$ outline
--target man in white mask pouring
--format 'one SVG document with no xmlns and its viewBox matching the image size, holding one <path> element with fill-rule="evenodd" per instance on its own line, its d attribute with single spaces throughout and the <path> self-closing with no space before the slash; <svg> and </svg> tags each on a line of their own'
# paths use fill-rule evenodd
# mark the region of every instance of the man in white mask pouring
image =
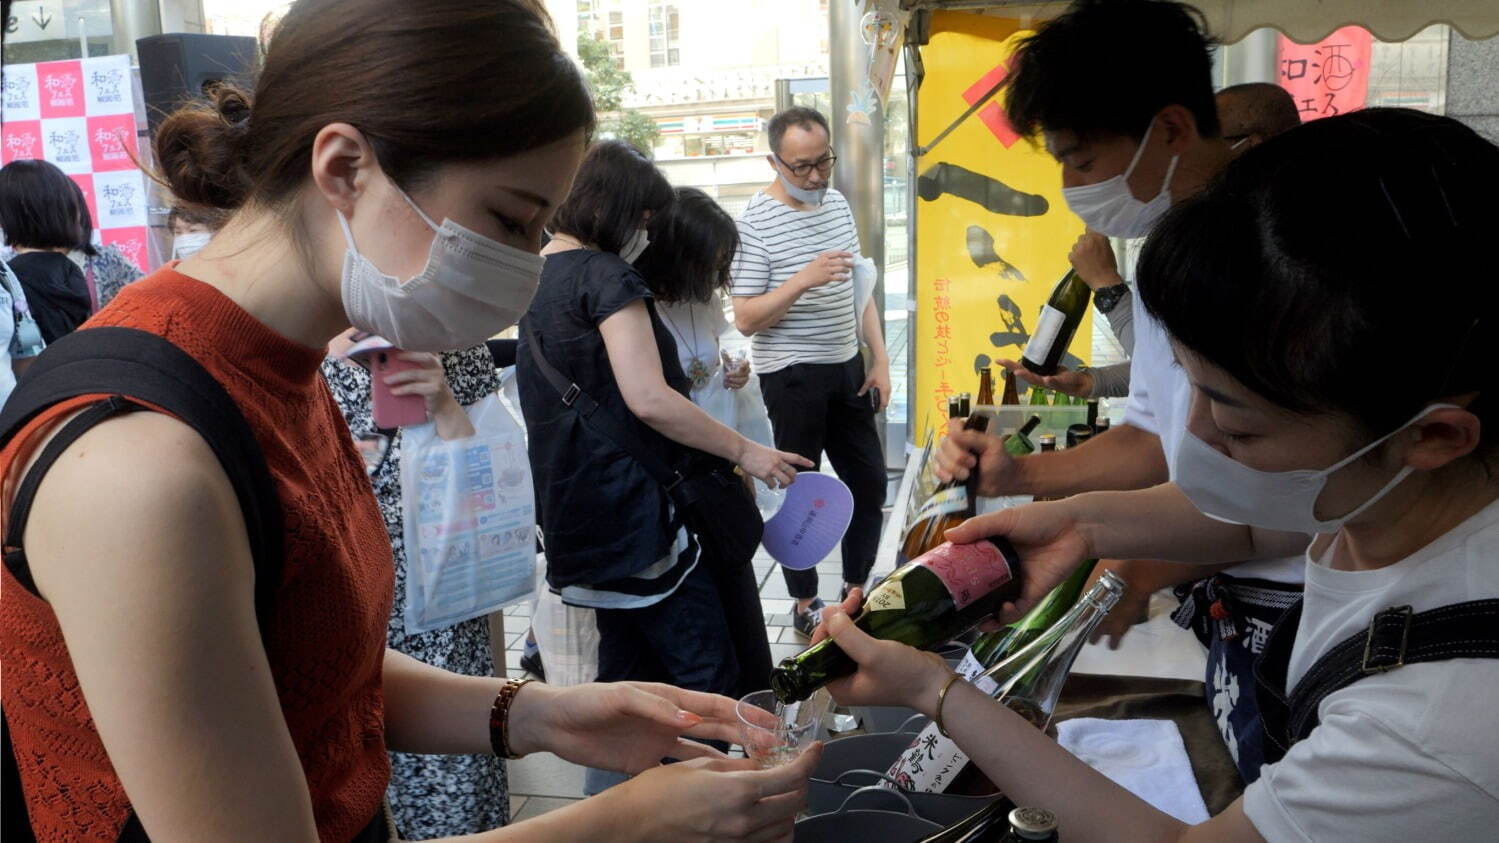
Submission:
<svg viewBox="0 0 1499 843">
<path fill-rule="evenodd" d="M 1045 25 L 1018 50 L 1006 98 L 1009 121 L 1022 133 L 1039 134 L 1060 165 L 1066 204 L 1093 230 L 1110 237 L 1143 238 L 1172 205 L 1197 195 L 1235 154 L 1221 135 L 1211 83 L 1212 42 L 1192 7 L 1162 0 L 1080 1 Z M 1080 447 L 1018 459 L 1007 456 L 998 437 L 953 429 L 938 456 L 938 477 L 965 477 L 978 470 L 981 494 L 1057 497 L 1092 491 L 1143 489 L 1169 480 L 1168 466 L 1182 444 L 1191 396 L 1190 385 L 1155 317 L 1142 310 L 1136 312 L 1129 401 L 1124 423 Z M 1179 587 L 1183 603 L 1176 620 L 1195 631 L 1209 651 L 1205 694 L 1230 753 L 1246 781 L 1254 780 L 1262 760 L 1261 728 L 1253 694 L 1253 664 L 1275 619 L 1300 595 L 1300 560 L 1281 558 L 1204 570 L 1152 561 L 1105 562 L 1122 574 L 1131 587 L 1105 629 L 1118 641 L 1158 588 Z M 1143 53 L 1126 45 L 1149 42 L 1154 46 Z M 1202 319 L 1216 320 L 1221 315 L 1205 309 Z"/>
</svg>

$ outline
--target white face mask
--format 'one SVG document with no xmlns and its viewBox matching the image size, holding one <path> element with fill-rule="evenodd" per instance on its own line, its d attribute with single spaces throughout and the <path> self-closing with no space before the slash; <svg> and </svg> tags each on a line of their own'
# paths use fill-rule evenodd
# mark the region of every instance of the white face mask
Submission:
<svg viewBox="0 0 1499 843">
<path fill-rule="evenodd" d="M 637 229 L 621 248 L 620 255 L 626 262 L 633 264 L 646 249 L 650 243 L 647 230 L 643 229 Z"/>
<path fill-rule="evenodd" d="M 1266 472 L 1251 468 L 1214 449 L 1187 430 L 1171 467 L 1171 479 L 1202 513 L 1217 520 L 1269 529 L 1303 533 L 1332 533 L 1384 497 L 1414 470 L 1409 466 L 1401 468 L 1387 484 L 1348 513 L 1328 520 L 1319 519 L 1315 514 L 1316 503 L 1329 477 L 1437 409 L 1456 407 L 1449 404 L 1435 404 L 1425 408 L 1408 422 L 1325 469 Z"/>
<path fill-rule="evenodd" d="M 191 231 L 175 236 L 173 242 L 173 259 L 178 260 L 184 259 L 201 251 L 207 244 L 213 236 L 211 232 L 203 232 Z"/>
<path fill-rule="evenodd" d="M 358 252 L 347 219 L 338 211 L 347 245 L 342 272 L 342 299 L 352 326 L 381 336 L 402 350 L 439 352 L 470 348 L 517 323 L 534 296 L 545 258 L 487 238 L 448 219 L 438 226 L 404 192 L 395 189 L 435 233 L 424 269 L 406 283 L 382 272 Z"/>
<path fill-rule="evenodd" d="M 783 187 L 790 197 L 798 201 L 815 207 L 821 205 L 827 191 L 827 186 L 816 189 L 809 189 L 798 186 L 793 183 L 778 171 L 778 177 Z"/>
<path fill-rule="evenodd" d="M 1155 223 L 1170 207 L 1171 199 L 1168 189 L 1180 156 L 1172 157 L 1159 193 L 1147 203 L 1136 199 L 1129 189 L 1128 179 L 1139 162 L 1148 141 L 1154 122 L 1153 117 L 1130 163 L 1124 173 L 1095 184 L 1063 188 L 1062 193 L 1070 209 L 1084 221 L 1089 228 L 1110 237 L 1131 238 L 1142 237 L 1148 234 Z"/>
</svg>

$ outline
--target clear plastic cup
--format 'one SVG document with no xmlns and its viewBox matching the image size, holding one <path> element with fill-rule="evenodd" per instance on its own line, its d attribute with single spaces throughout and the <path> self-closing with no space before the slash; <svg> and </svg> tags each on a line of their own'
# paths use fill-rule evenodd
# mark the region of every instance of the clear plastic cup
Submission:
<svg viewBox="0 0 1499 843">
<path fill-rule="evenodd" d="M 771 690 L 755 691 L 741 698 L 737 704 L 741 743 L 748 757 L 758 762 L 762 769 L 777 767 L 792 762 L 815 741 L 818 719 L 815 715 L 815 707 L 804 704 L 781 705 Z"/>
</svg>

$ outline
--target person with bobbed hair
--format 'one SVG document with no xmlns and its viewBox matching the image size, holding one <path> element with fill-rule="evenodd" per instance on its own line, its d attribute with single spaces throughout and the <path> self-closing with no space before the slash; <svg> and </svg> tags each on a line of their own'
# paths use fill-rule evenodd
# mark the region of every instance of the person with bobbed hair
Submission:
<svg viewBox="0 0 1499 843">
<path fill-rule="evenodd" d="M 648 225 L 673 205 L 673 190 L 656 166 L 627 143 L 612 140 L 596 143 L 585 158 L 568 199 L 557 211 L 540 284 L 522 325 L 516 368 L 550 585 L 568 604 L 594 609 L 599 631 L 598 681 L 641 680 L 662 681 L 699 691 L 732 692 L 741 678 L 714 576 L 715 568 L 729 561 L 703 558 L 699 540 L 685 527 L 663 485 L 620 443 L 604 433 L 544 373 L 539 357 L 598 405 L 590 414 L 606 413 L 659 462 L 690 473 L 705 455 L 729 461 L 772 486 L 788 486 L 809 460 L 755 443 L 698 408 L 689 398 L 692 383 L 680 365 L 675 339 L 656 311 L 655 296 L 633 263 L 651 248 Z M 611 774 L 591 769 L 584 790 L 597 793 L 619 780 Z"/>
<path fill-rule="evenodd" d="M 570 687 L 449 673 L 386 647 L 393 583 L 390 540 L 348 428 L 318 371 L 330 340 L 353 326 L 416 353 L 472 348 L 516 323 L 537 287 L 542 233 L 567 195 L 595 123 L 586 84 L 535 0 L 298 0 L 274 30 L 252 93 L 221 85 L 209 101 L 166 116 L 153 139 L 161 174 L 179 200 L 233 212 L 209 248 L 131 285 L 65 342 L 107 360 L 130 328 L 172 344 L 219 386 L 254 439 L 267 473 L 276 508 L 253 529 L 216 450 L 186 422 L 132 397 L 133 382 L 44 406 L 14 427 L 0 455 L 0 472 L 23 481 L 6 487 L 7 537 L 0 602 L 0 699 L 20 797 L 5 804 L 6 834 L 48 840 L 385 841 L 397 836 L 382 807 L 390 775 L 389 751 L 512 757 L 546 751 L 580 764 L 638 775 L 609 794 L 464 840 L 772 840 L 788 835 L 818 751 L 771 771 L 686 738 L 729 740 L 737 733 L 733 700 L 660 684 L 627 682 Z M 279 540 L 279 567 L 251 550 Z"/>
<path fill-rule="evenodd" d="M 752 437 L 754 429 L 767 434 L 770 426 L 761 402 L 755 399 L 741 400 L 737 393 L 750 383 L 749 360 L 728 357 L 719 341 L 733 330 L 727 321 L 725 297 L 731 282 L 730 270 L 739 241 L 736 222 L 710 195 L 695 187 L 677 187 L 673 204 L 664 212 L 653 216 L 648 227 L 651 245 L 635 263 L 656 301 L 656 311 L 676 342 L 678 360 L 692 383 L 690 398 L 718 421 Z M 772 668 L 772 659 L 764 630 L 763 609 L 753 568 L 745 565 L 719 574 L 718 585 L 739 670 L 738 694 L 743 695 L 762 688 Z M 740 418 L 751 412 L 755 418 Z"/>
<path fill-rule="evenodd" d="M 46 343 L 51 344 L 83 324 L 92 313 L 92 298 L 84 272 L 68 255 L 90 236 L 86 211 L 75 198 L 80 188 L 50 161 L 25 159 L 10 162 L 0 169 L 0 227 L 4 232 L 6 244 L 16 252 L 8 262 L 19 281 Z"/>
</svg>

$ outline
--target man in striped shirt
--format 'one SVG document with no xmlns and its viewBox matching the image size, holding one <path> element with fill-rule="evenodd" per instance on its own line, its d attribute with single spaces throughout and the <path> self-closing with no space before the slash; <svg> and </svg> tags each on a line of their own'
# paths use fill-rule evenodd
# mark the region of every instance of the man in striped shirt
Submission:
<svg viewBox="0 0 1499 843">
<path fill-rule="evenodd" d="M 795 107 L 775 115 L 769 123 L 770 163 L 778 178 L 753 197 L 737 222 L 741 242 L 731 273 L 736 327 L 752 339 L 753 363 L 759 375 L 778 449 L 793 451 L 817 460 L 825 449 L 835 471 L 854 493 L 854 516 L 842 545 L 844 590 L 863 584 L 873 565 L 881 527 L 886 480 L 883 452 L 874 417 L 884 409 L 890 398 L 889 362 L 873 297 L 858 313 L 851 270 L 860 250 L 854 219 L 844 196 L 827 185 L 835 160 L 826 119 L 814 109 Z M 818 596 L 816 571 L 783 570 L 790 596 L 796 600 L 794 627 L 808 637 L 819 621 L 823 602 Z M 871 352 L 868 372 L 858 348 L 861 333 Z"/>
</svg>

